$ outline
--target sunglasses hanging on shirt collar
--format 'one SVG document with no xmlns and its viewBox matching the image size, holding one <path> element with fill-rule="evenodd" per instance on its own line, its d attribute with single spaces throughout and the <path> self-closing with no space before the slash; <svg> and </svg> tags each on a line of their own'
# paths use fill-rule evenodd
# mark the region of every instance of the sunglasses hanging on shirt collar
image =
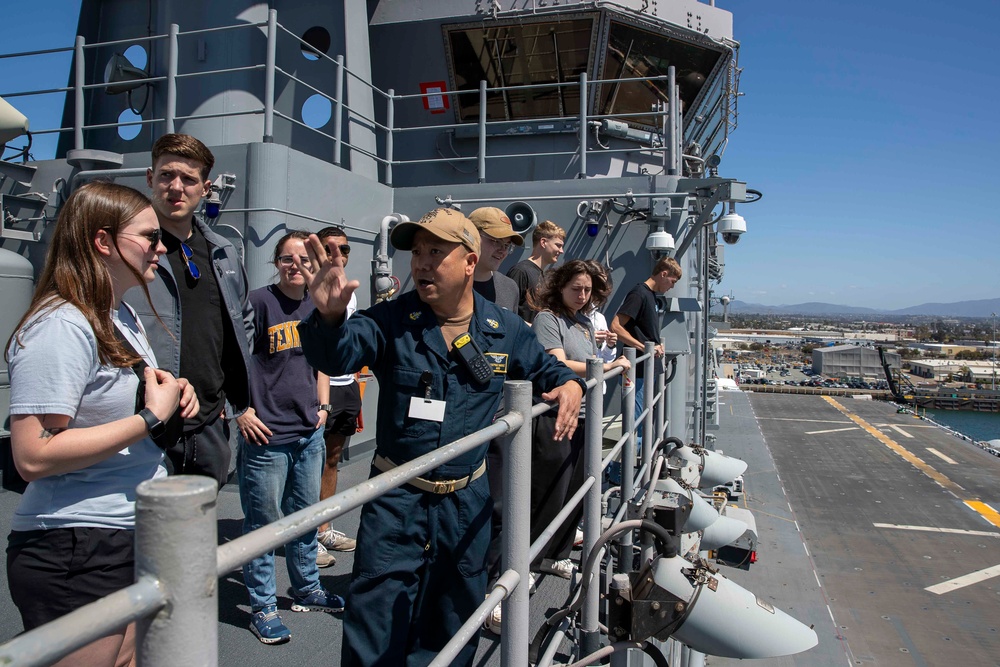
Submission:
<svg viewBox="0 0 1000 667">
<path fill-rule="evenodd" d="M 198 281 L 200 278 L 200 271 L 196 264 L 193 261 L 194 254 L 191 248 L 183 241 L 179 243 L 181 251 L 186 261 L 185 263 L 188 273 L 193 280 Z"/>
</svg>

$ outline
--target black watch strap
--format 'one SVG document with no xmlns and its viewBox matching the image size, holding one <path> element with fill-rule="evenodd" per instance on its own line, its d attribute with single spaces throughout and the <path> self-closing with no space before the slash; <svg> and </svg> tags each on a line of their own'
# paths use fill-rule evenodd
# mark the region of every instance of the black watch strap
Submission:
<svg viewBox="0 0 1000 667">
<path fill-rule="evenodd" d="M 586 395 L 588 389 L 587 382 L 584 378 L 578 377 L 573 380 L 578 383 L 584 395 Z"/>
<path fill-rule="evenodd" d="M 146 424 L 147 431 L 150 437 L 154 439 L 160 437 L 165 433 L 166 427 L 164 423 L 147 407 L 145 407 L 140 410 L 138 414 L 142 417 Z"/>
</svg>

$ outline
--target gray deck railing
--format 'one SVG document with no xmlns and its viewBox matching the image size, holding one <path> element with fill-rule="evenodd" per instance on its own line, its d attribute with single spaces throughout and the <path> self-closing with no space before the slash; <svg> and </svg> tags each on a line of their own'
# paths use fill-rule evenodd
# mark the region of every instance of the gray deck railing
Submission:
<svg viewBox="0 0 1000 667">
<path fill-rule="evenodd" d="M 647 112 L 590 114 L 587 102 L 598 85 L 643 82 L 668 83 L 670 101 L 679 99 L 672 66 L 668 75 L 589 80 L 584 71 L 578 81 L 491 87 L 481 80 L 478 89 L 398 94 L 393 89 L 382 90 L 346 66 L 343 55 L 332 57 L 316 49 L 277 21 L 277 10 L 270 9 L 266 21 L 184 31 L 172 23 L 164 34 L 92 43 L 77 35 L 74 47 L 0 55 L 0 60 L 32 57 L 72 50 L 75 63 L 72 86 L 0 93 L 4 99 L 72 92 L 73 125 L 32 131 L 33 135 L 73 132 L 73 148 L 85 149 L 84 131 L 147 125 L 161 125 L 164 133 L 175 132 L 177 121 L 255 115 L 263 116 L 261 142 L 273 141 L 275 118 L 332 142 L 331 161 L 339 166 L 344 160 L 343 153 L 363 155 L 382 166 L 384 184 L 393 185 L 393 169 L 439 163 L 475 162 L 478 182 L 486 182 L 488 161 L 533 156 L 565 157 L 568 163 L 575 163 L 579 177 L 587 176 L 587 154 L 636 153 L 637 147 L 591 146 L 589 136 L 594 124 L 606 119 L 635 122 L 637 118 L 652 119 L 661 135 L 657 145 L 641 146 L 642 153 L 660 155 L 667 173 L 678 173 L 682 157 L 672 147 L 679 146 L 684 123 L 679 105 L 662 105 Z M 165 88 L 163 116 L 93 124 L 87 122 L 85 92 L 106 89 L 112 83 L 86 81 L 89 54 L 102 47 L 159 42 L 166 41 L 166 73 L 145 78 L 143 83 L 164 83 Z M 559 90 L 577 87 L 581 102 L 577 115 L 489 121 L 481 112 L 478 122 L 403 126 L 396 125 L 396 108 L 401 104 L 426 102 L 429 98 L 445 96 L 450 99 L 478 95 L 481 110 L 486 108 L 487 94 L 540 89 Z M 177 80 L 259 70 L 264 79 L 261 107 L 183 116 L 178 115 Z M 182 40 L 210 32 L 264 29 L 267 41 L 259 63 L 205 71 L 180 72 L 178 54 Z M 574 150 L 490 154 L 487 149 L 490 128 L 545 122 L 574 124 L 579 143 Z M 478 140 L 476 155 L 398 159 L 393 152 L 397 133 L 443 132 L 476 127 Z M 276 108 L 276 79 L 279 75 L 330 102 L 333 131 L 325 131 Z M 298 50 L 306 49 L 334 67 L 331 91 L 305 81 L 277 65 L 277 52 L 284 52 L 290 39 Z M 374 98 L 384 100 L 384 123 L 351 106 L 345 98 L 345 78 L 354 78 L 370 90 Z M 382 135 L 382 151 L 352 144 L 344 134 L 343 121 L 345 116 Z"/>
<path fill-rule="evenodd" d="M 628 506 L 650 482 L 655 442 L 665 436 L 663 373 L 657 373 L 659 383 L 645 382 L 646 407 L 640 416 L 646 428 L 641 457 L 637 460 L 633 415 L 635 404 L 635 364 L 642 361 L 646 378 L 654 374 L 653 344 L 648 342 L 643 356 L 626 347 L 625 356 L 633 363 L 622 384 L 622 436 L 602 461 L 603 380 L 623 373 L 619 368 L 605 375 L 598 359 L 588 360 L 584 485 L 534 543 L 530 543 L 531 418 L 552 408 L 549 404 L 532 405 L 531 382 L 505 382 L 505 414 L 491 425 L 255 531 L 217 547 L 216 481 L 204 477 L 178 476 L 143 482 L 138 488 L 136 506 L 136 583 L 0 645 L 0 665 L 27 667 L 46 665 L 130 622 L 137 622 L 136 654 L 139 667 L 165 667 L 184 664 L 215 666 L 218 662 L 218 578 L 263 554 L 497 437 L 504 437 L 504 520 L 500 578 L 484 602 L 431 664 L 447 665 L 477 632 L 497 604 L 503 604 L 504 630 L 501 643 L 501 664 L 505 667 L 522 667 L 528 663 L 529 599 L 525 581 L 531 559 L 540 552 L 581 501 L 584 505 L 584 538 L 582 562 L 586 562 L 602 530 L 602 472 L 614 460 L 621 461 L 621 508 L 614 521 L 628 520 Z M 582 615 L 582 655 L 598 649 L 600 586 L 588 585 Z M 620 548 L 631 548 L 631 531 L 619 538 Z M 624 572 L 630 564 L 619 558 L 618 568 Z"/>
</svg>

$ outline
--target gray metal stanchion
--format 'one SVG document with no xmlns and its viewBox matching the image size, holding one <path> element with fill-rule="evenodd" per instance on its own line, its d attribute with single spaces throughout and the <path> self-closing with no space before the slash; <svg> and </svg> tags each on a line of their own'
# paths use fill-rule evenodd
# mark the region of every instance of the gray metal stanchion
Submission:
<svg viewBox="0 0 1000 667">
<path fill-rule="evenodd" d="M 623 374 L 621 403 L 622 433 L 628 435 L 621 454 L 620 485 L 621 504 L 631 503 L 635 494 L 635 464 L 636 460 L 635 413 L 635 401 L 636 349 L 626 345 L 624 355 L 630 364 L 630 368 Z M 631 555 L 633 542 L 632 531 L 628 531 L 620 537 L 620 551 L 615 570 L 618 574 L 631 572 L 632 560 Z"/>
<path fill-rule="evenodd" d="M 641 447 L 641 460 L 646 469 L 643 475 L 643 484 L 647 487 L 646 494 L 650 493 L 652 488 L 651 478 L 653 465 L 652 460 L 652 447 L 655 439 L 653 402 L 656 388 L 656 373 L 655 344 L 651 342 L 646 342 L 644 351 L 648 356 L 643 365 L 644 380 L 643 384 L 644 404 L 646 415 L 643 420 L 643 433 Z M 653 540 L 651 534 L 647 532 L 641 537 L 643 560 L 649 560 L 653 555 Z"/>
<path fill-rule="evenodd" d="M 665 432 L 665 426 L 667 418 L 667 411 L 665 387 L 665 383 L 666 373 L 663 367 L 663 357 L 655 363 L 658 370 L 656 374 L 656 394 L 660 397 L 657 403 L 656 418 L 656 437 L 654 443 L 659 442 L 663 439 Z M 665 339 L 661 339 L 660 344 L 665 346 Z"/>
<path fill-rule="evenodd" d="M 521 581 L 502 604 L 501 667 L 522 667 L 528 664 L 529 626 L 529 586 L 530 516 L 531 416 L 532 402 L 531 383 L 526 381 L 507 381 L 504 385 L 504 397 L 506 413 L 519 413 L 523 418 L 522 427 L 508 437 L 503 447 L 504 469 L 502 552 L 501 571 L 513 569 L 522 575 Z"/>
<path fill-rule="evenodd" d="M 644 347 L 644 354 L 648 355 L 643 364 L 643 404 L 646 411 L 642 426 L 643 430 L 641 449 L 641 463 L 647 467 L 643 477 L 643 483 L 649 483 L 652 465 L 652 447 L 654 436 L 653 402 L 655 393 L 655 345 L 651 342 L 647 342 Z"/>
<path fill-rule="evenodd" d="M 602 359 L 590 358 L 587 362 L 587 379 L 597 382 L 587 390 L 586 396 L 584 450 L 584 478 L 592 477 L 597 481 L 589 490 L 584 501 L 584 533 L 583 556 L 584 563 L 590 555 L 601 531 L 601 500 L 603 417 L 603 388 L 604 376 Z M 591 572 L 595 579 L 588 587 L 581 618 L 582 633 L 581 642 L 581 655 L 588 655 L 600 648 L 599 619 L 600 593 L 600 567 Z"/>
<path fill-rule="evenodd" d="M 137 622 L 137 660 L 140 667 L 167 667 L 173 665 L 210 666 L 218 663 L 218 640 L 217 513 L 217 481 L 206 477 L 182 475 L 143 482 L 137 487 L 135 572 L 137 577 L 146 576 L 155 577 L 167 592 L 168 604 L 160 612 Z"/>
</svg>

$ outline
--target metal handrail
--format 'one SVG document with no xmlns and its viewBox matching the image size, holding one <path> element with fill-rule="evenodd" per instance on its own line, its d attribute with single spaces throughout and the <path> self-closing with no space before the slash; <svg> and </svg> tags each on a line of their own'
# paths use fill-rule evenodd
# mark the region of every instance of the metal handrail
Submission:
<svg viewBox="0 0 1000 667">
<path fill-rule="evenodd" d="M 504 465 L 512 485 L 525 484 L 525 468 L 530 469 L 530 417 L 551 410 L 552 403 L 531 404 L 531 384 L 527 382 L 506 382 L 508 411 L 493 424 L 298 512 L 220 546 L 190 544 L 191 557 L 185 566 L 196 567 L 198 546 L 215 551 L 211 575 L 221 577 L 258 556 L 436 468 L 496 438 L 507 437 L 511 440 L 504 448 L 505 457 L 522 457 L 513 465 Z M 588 360 L 586 457 L 589 471 L 584 483 L 535 543 L 517 549 L 516 534 L 527 531 L 528 512 L 515 504 L 527 502 L 523 493 L 508 493 L 504 503 L 511 503 L 504 538 L 514 546 L 505 545 L 504 559 L 516 561 L 515 568 L 506 567 L 493 590 L 432 664 L 447 664 L 475 633 L 496 604 L 519 603 L 527 624 L 527 593 L 521 586 L 521 574 L 580 502 L 586 503 L 584 515 L 585 553 L 593 546 L 600 531 L 600 472 L 606 464 L 601 459 L 602 380 L 624 373 L 633 383 L 635 364 L 627 373 L 618 368 L 604 375 L 602 361 Z M 177 573 L 156 577 L 150 570 L 150 561 L 155 569 L 157 559 L 143 554 L 143 548 L 157 542 L 148 538 L 137 541 L 137 562 L 144 561 L 145 572 L 135 584 L 0 646 L 0 663 L 29 666 L 47 664 L 126 623 L 149 617 L 163 608 L 172 597 L 164 581 Z M 154 516 L 137 511 L 137 532 L 156 532 L 163 538 L 176 539 L 171 532 L 171 516 L 181 523 L 173 528 L 186 535 L 192 521 L 215 521 L 215 511 L 207 512 L 191 491 L 191 484 L 208 485 L 207 480 L 182 476 L 144 482 L 138 489 L 138 506 L 151 503 L 168 510 Z M 184 604 L 176 603 L 171 616 L 141 627 L 139 642 L 149 667 L 172 664 L 176 656 L 164 640 L 173 625 L 184 625 Z M 527 647 L 527 626 L 519 633 L 514 614 L 505 614 L 504 642 L 501 657 L 505 667 L 523 664 L 517 646 Z M 599 586 L 590 586 L 582 624 L 585 639 L 595 633 Z M 184 499 L 178 496 L 179 507 L 195 506 L 199 518 L 193 519 L 169 508 L 170 486 L 182 487 Z M 629 430 L 616 448 L 622 447 L 623 475 L 635 450 L 635 433 Z M 622 393 L 623 422 L 630 423 L 634 407 L 634 392 Z M 652 459 L 644 457 L 636 479 L 646 477 Z M 652 354 L 648 352 L 640 357 L 652 371 Z M 625 357 L 635 362 L 635 351 L 628 348 Z M 217 648 L 210 646 L 203 655 L 211 657 Z M 198 577 L 198 573 L 184 570 L 184 577 Z M 199 643 L 189 636 L 185 637 L 193 646 Z M 650 456 L 658 450 L 649 446 Z M 663 391 L 656 400 L 663 401 Z"/>
<path fill-rule="evenodd" d="M 348 152 L 366 156 L 386 166 L 385 181 L 391 184 L 392 168 L 396 167 L 479 160 L 480 181 L 485 180 L 485 167 L 488 160 L 533 157 L 578 157 L 581 174 L 585 174 L 586 153 L 599 151 L 605 153 L 664 152 L 665 146 L 610 149 L 589 146 L 585 138 L 588 129 L 581 124 L 608 118 L 623 119 L 664 115 L 659 111 L 588 115 L 581 104 L 581 114 L 570 116 L 549 116 L 530 119 L 517 119 L 518 123 L 532 122 L 581 123 L 579 147 L 575 150 L 531 152 L 511 154 L 488 154 L 481 136 L 479 155 L 433 158 L 398 159 L 391 154 L 392 134 L 451 130 L 470 125 L 466 123 L 396 127 L 392 121 L 391 106 L 397 102 L 445 95 L 450 97 L 521 90 L 554 89 L 580 87 L 582 95 L 592 86 L 619 83 L 665 81 L 668 75 L 588 80 L 584 74 L 575 81 L 489 87 L 481 85 L 479 89 L 400 94 L 380 89 L 345 65 L 342 56 L 334 58 L 313 48 L 317 58 L 333 65 L 337 73 L 337 89 L 333 95 L 276 66 L 269 58 L 267 63 L 197 72 L 177 72 L 175 67 L 164 76 L 148 77 L 143 83 L 168 82 L 167 113 L 165 118 L 86 125 L 78 113 L 73 126 L 38 130 L 37 135 L 75 131 L 77 148 L 82 147 L 82 131 L 164 122 L 171 131 L 175 120 L 250 115 L 246 110 L 180 117 L 176 116 L 176 95 L 171 95 L 176 80 L 230 73 L 261 70 L 270 78 L 275 71 L 335 104 L 335 126 L 332 135 L 273 108 L 273 101 L 264 103 L 265 141 L 274 116 L 317 133 L 335 144 L 334 164 L 340 164 L 340 148 L 346 143 Z M 96 48 L 103 47 L 166 40 L 174 52 L 179 38 L 214 32 L 266 27 L 270 49 L 276 33 L 289 34 L 299 48 L 312 48 L 307 42 L 278 22 L 275 11 L 271 10 L 267 21 L 182 31 L 172 25 L 169 34 L 146 36 L 86 44 L 81 38 L 75 48 L 79 57 Z M 343 98 L 343 75 L 351 76 L 385 99 L 390 106 L 390 118 L 387 125 L 346 104 Z M 367 124 L 369 128 L 386 135 L 385 156 L 343 141 L 340 118 L 345 113 Z M 113 84 L 80 82 L 73 86 L 7 93 L 5 98 L 76 91 L 76 104 L 81 104 L 84 91 L 104 89 Z M 0 55 L 0 59 L 74 51 L 73 47 Z M 509 125 L 516 121 L 482 119 L 478 125 L 481 133 L 488 128 Z M 77 75 L 88 71 L 77 62 Z M 273 95 L 273 85 L 267 93 Z"/>
</svg>

